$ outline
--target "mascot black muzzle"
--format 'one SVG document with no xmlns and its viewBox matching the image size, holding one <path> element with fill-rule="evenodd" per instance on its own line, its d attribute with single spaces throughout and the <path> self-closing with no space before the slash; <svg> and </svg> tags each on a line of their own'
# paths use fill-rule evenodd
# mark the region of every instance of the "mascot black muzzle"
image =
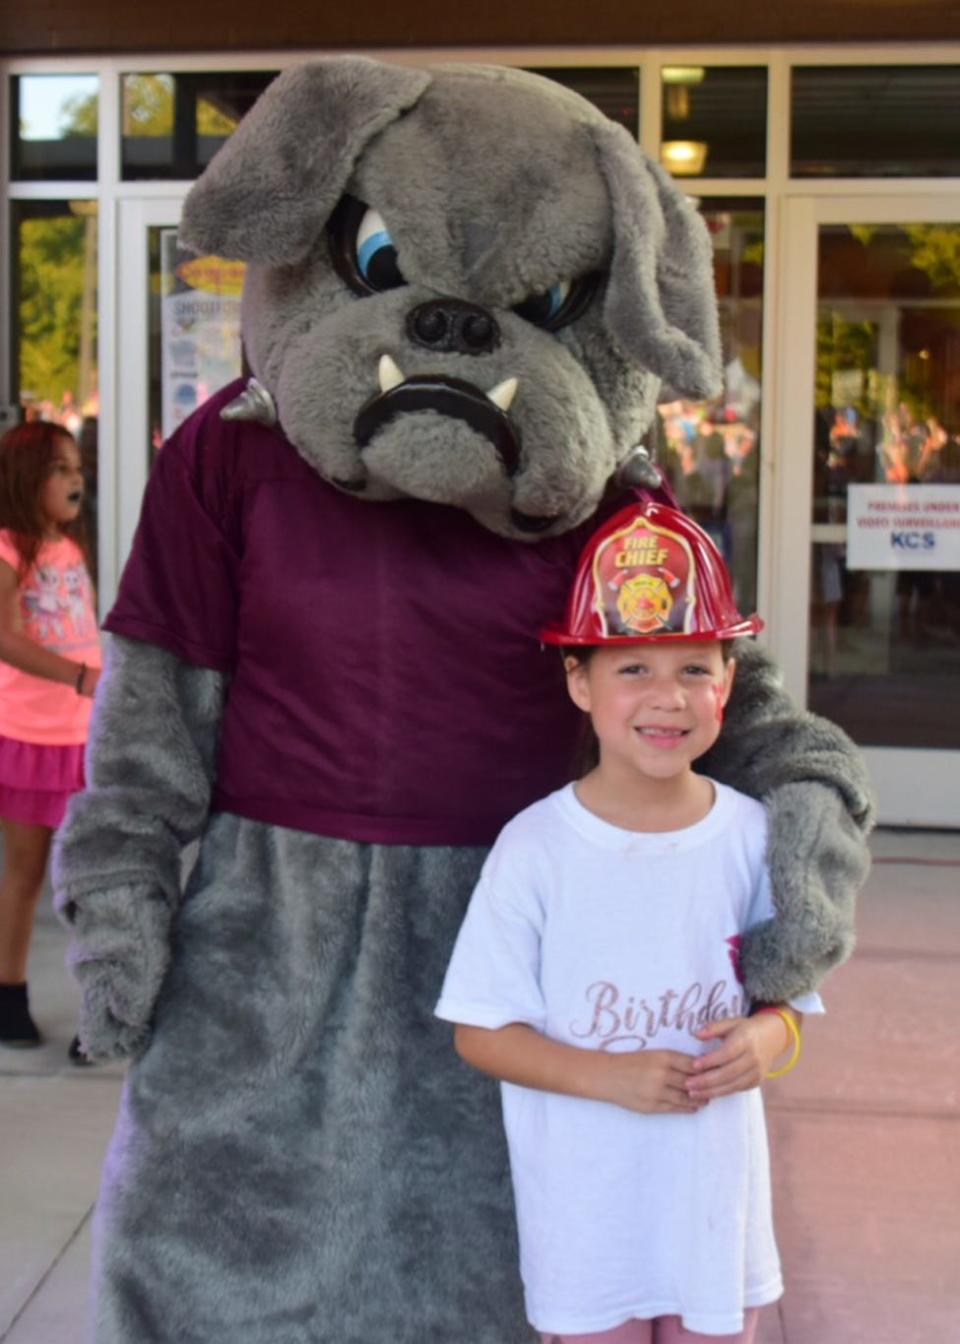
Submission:
<svg viewBox="0 0 960 1344">
<path fill-rule="evenodd" d="M 361 449 L 367 446 L 376 433 L 399 414 L 431 410 L 448 417 L 461 420 L 492 443 L 508 477 L 515 475 L 520 465 L 519 433 L 507 413 L 502 410 L 479 388 L 467 381 L 440 375 L 421 375 L 411 377 L 386 391 L 378 393 L 361 407 L 354 422 L 354 436 Z"/>
<path fill-rule="evenodd" d="M 354 422 L 354 436 L 361 450 L 369 444 L 378 431 L 400 414 L 432 411 L 464 422 L 492 444 L 508 478 L 512 478 L 520 468 L 520 433 L 510 416 L 486 393 L 470 382 L 442 375 L 414 375 L 369 399 L 360 409 Z M 535 516 L 511 509 L 511 521 L 519 530 L 533 534 L 545 531 L 556 522 L 556 516 Z M 337 480 L 335 484 L 352 491 L 363 491 L 363 481 L 347 482 Z M 507 390 L 505 400 L 513 395 Z"/>
</svg>

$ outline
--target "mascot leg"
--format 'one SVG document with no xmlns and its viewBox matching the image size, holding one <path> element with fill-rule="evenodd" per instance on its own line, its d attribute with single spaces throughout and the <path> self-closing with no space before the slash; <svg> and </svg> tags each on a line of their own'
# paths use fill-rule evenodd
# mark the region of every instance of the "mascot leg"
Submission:
<svg viewBox="0 0 960 1344">
<path fill-rule="evenodd" d="M 522 1307 L 507 1162 L 496 1086 L 459 1063 L 447 1026 L 432 1017 L 447 959 L 485 850 L 368 846 L 316 837 L 221 814 L 209 826 L 178 922 L 172 965 L 158 1004 L 152 1043 L 130 1072 L 106 1166 L 97 1222 L 95 1273 L 97 1344 L 443 1344 L 468 1337 L 472 1344 L 518 1344 L 528 1338 Z"/>
</svg>

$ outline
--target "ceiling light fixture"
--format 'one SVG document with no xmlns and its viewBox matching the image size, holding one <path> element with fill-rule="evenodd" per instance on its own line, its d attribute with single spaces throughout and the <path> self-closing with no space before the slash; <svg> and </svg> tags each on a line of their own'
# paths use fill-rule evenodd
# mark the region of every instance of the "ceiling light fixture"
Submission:
<svg viewBox="0 0 960 1344">
<path fill-rule="evenodd" d="M 663 83 L 669 85 L 697 85 L 703 82 L 706 75 L 705 67 L 695 66 L 665 66 L 660 69 Z"/>
<path fill-rule="evenodd" d="M 662 141 L 660 153 L 661 163 L 671 174 L 678 176 L 697 176 L 702 174 L 706 161 L 709 148 L 707 142 L 680 140 Z"/>
</svg>

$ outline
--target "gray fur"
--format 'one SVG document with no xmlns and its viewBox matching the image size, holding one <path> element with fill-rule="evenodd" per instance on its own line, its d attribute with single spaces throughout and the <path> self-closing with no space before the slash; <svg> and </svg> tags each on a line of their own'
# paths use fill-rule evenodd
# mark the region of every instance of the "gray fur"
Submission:
<svg viewBox="0 0 960 1344">
<path fill-rule="evenodd" d="M 451 1344 L 469 1323 L 470 1344 L 518 1344 L 527 1337 L 519 1291 L 512 1208 L 496 1086 L 458 1061 L 448 1025 L 431 1018 L 449 953 L 484 854 L 484 850 L 365 846 L 284 830 L 223 814 L 211 821 L 176 924 L 173 965 L 157 1006 L 155 1038 L 129 1072 L 96 1223 L 96 1336 L 100 1344 L 168 1340 L 183 1344 L 417 1344 Z"/>
<path fill-rule="evenodd" d="M 776 917 L 746 935 L 741 950 L 741 964 L 748 989 L 758 1001 L 778 1002 L 819 986 L 828 972 L 847 959 L 854 949 L 854 901 L 868 874 L 870 860 L 865 840 L 869 827 L 851 817 L 837 791 L 828 783 L 783 784 L 768 795 L 770 826 L 768 858 Z"/>
<path fill-rule="evenodd" d="M 87 754 L 88 790 L 73 797 L 54 849 L 53 872 L 56 909 L 72 932 L 69 963 L 83 990 L 80 1039 L 92 1058 L 135 1056 L 147 1042 L 155 999 L 168 967 L 171 922 L 180 900 L 182 850 L 200 835 L 207 818 L 224 690 L 221 674 L 188 665 L 159 647 L 116 637 L 110 641 L 106 667 L 98 689 Z"/>
<path fill-rule="evenodd" d="M 715 396 L 720 390 L 720 340 L 712 278 L 712 250 L 702 219 L 660 166 L 638 156 L 633 140 L 621 126 L 606 124 L 595 128 L 594 134 L 614 208 L 616 242 L 605 303 L 608 325 L 627 354 L 686 396 L 696 398 Z"/>
<path fill-rule="evenodd" d="M 286 73 L 274 83 L 189 194 L 180 233 L 185 243 L 249 261 L 242 311 L 245 347 L 253 372 L 275 400 L 281 425 L 298 450 L 327 480 L 365 482 L 360 498 L 375 502 L 410 496 L 455 503 L 490 529 L 526 542 L 537 539 L 515 525 L 511 510 L 557 518 L 543 536 L 568 530 L 593 513 L 610 476 L 638 442 L 653 417 L 660 378 L 668 378 L 677 395 L 701 396 L 719 387 L 720 357 L 707 231 L 687 199 L 624 132 L 575 95 L 542 78 L 490 67 L 439 66 L 425 73 L 350 59 L 317 62 Z M 363 450 L 353 436 L 356 413 L 378 391 L 377 368 L 381 354 L 390 354 L 406 377 L 429 374 L 464 380 L 485 392 L 509 376 L 521 381 L 510 415 L 521 443 L 520 470 L 509 478 L 484 435 L 428 410 L 404 413 L 379 430 Z M 323 226 L 344 190 L 381 212 L 396 245 L 405 287 L 362 297 L 353 294 L 333 269 Z M 492 353 L 436 353 L 413 341 L 406 320 L 418 304 L 447 295 L 482 306 L 499 325 L 503 340 Z M 595 271 L 606 276 L 586 313 L 554 334 L 539 329 L 511 312 L 524 298 Z M 291 162 L 301 155 L 303 180 L 294 191 Z"/>
<path fill-rule="evenodd" d="M 180 231 L 187 247 L 279 267 L 299 262 L 311 247 L 341 193 L 356 158 L 366 142 L 413 103 L 431 79 L 427 72 L 379 64 L 357 56 L 299 66 L 282 73 L 270 86 L 208 168 L 187 199 Z"/>
<path fill-rule="evenodd" d="M 552 82 L 516 73 L 508 98 L 501 97 L 501 72 L 487 67 L 442 67 L 434 69 L 431 84 L 408 114 L 371 143 L 358 162 L 349 186 L 352 192 L 381 211 L 397 244 L 401 271 L 412 285 L 477 301 L 500 313 L 565 277 L 583 274 L 605 265 L 614 239 L 609 197 L 591 133 L 605 119 L 581 99 L 573 102 Z M 483 169 L 464 173 L 464 131 L 470 134 L 470 159 Z"/>
<path fill-rule="evenodd" d="M 736 647 L 737 670 L 723 735 L 698 768 L 766 802 L 769 812 L 768 860 L 776 918 L 745 935 L 740 958 L 748 992 L 755 1000 L 776 1002 L 818 987 L 827 972 L 851 955 L 854 941 L 854 902 L 870 868 L 866 842 L 876 811 L 864 760 L 845 733 L 829 721 L 809 713 L 799 714 L 781 687 L 778 670 L 759 646 L 742 640 Z"/>
<path fill-rule="evenodd" d="M 78 902 L 58 898 L 57 908 L 72 934 L 66 962 L 79 984 L 83 995 L 78 1031 L 81 1044 L 90 1058 L 98 1061 L 139 1056 L 148 1043 L 156 999 L 169 966 L 172 910 L 156 887 L 145 884 L 127 884 L 101 889 Z"/>
</svg>

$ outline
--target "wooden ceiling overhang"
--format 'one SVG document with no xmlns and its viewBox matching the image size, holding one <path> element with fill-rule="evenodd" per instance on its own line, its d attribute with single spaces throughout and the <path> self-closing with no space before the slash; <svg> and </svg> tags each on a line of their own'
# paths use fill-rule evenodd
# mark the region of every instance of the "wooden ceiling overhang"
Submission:
<svg viewBox="0 0 960 1344">
<path fill-rule="evenodd" d="M 416 0 L 402 5 L 376 0 L 360 5 L 278 0 L 264 7 L 261 0 L 148 0 L 138 5 L 112 0 L 0 0 L 0 55 L 161 52 L 246 51 L 469 47 L 636 48 L 658 45 L 757 45 L 960 41 L 960 3 L 956 0 L 711 0 L 645 0 L 634 5 L 617 0 L 489 0 L 482 6 L 462 8 L 449 0 Z"/>
</svg>

